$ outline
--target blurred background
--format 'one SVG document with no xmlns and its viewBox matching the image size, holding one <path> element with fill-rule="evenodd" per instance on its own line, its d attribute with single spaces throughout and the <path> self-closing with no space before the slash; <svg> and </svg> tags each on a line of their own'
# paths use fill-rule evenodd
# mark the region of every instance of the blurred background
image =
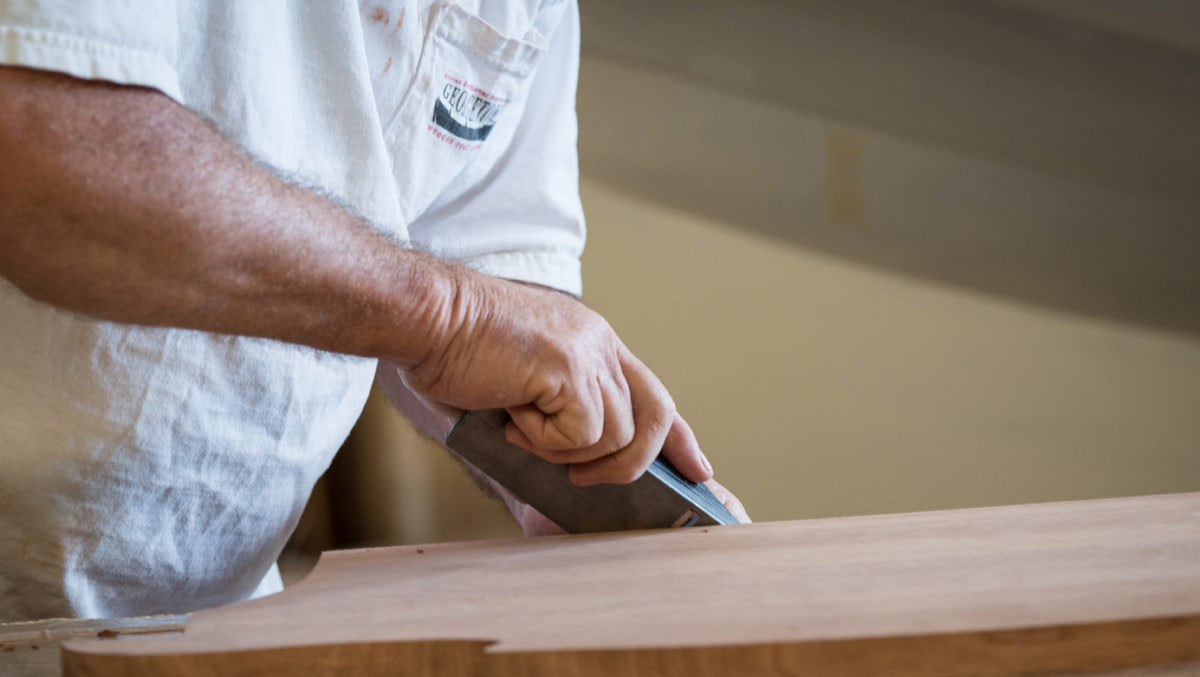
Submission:
<svg viewBox="0 0 1200 677">
<path fill-rule="evenodd" d="M 578 101 L 583 198 L 589 225 L 583 296 L 666 383 L 725 484 L 738 494 L 756 520 L 764 521 L 1200 490 L 1200 4 L 1189 0 L 657 0 L 583 0 L 583 49 Z M 420 438 L 375 395 L 353 435 L 317 489 L 281 563 L 294 581 L 323 549 L 519 535 L 502 505 L 484 498 L 436 445 Z"/>
</svg>

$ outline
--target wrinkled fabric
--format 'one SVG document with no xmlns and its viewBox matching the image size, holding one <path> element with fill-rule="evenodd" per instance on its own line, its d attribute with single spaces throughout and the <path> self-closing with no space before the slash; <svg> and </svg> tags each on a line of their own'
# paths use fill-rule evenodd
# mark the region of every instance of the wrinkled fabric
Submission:
<svg viewBox="0 0 1200 677">
<path fill-rule="evenodd" d="M 0 63 L 155 89 L 203 117 L 272 172 L 333 198 L 397 241 L 408 242 L 502 277 L 543 284 L 577 294 L 584 227 L 577 189 L 574 102 L 579 20 L 574 2 L 346 2 L 142 1 L 17 0 L 0 7 Z M 362 410 L 375 362 L 267 340 L 97 321 L 35 302 L 0 278 L 0 622 L 56 617 L 103 617 L 187 612 L 278 590 L 275 560 L 319 477 Z"/>
</svg>

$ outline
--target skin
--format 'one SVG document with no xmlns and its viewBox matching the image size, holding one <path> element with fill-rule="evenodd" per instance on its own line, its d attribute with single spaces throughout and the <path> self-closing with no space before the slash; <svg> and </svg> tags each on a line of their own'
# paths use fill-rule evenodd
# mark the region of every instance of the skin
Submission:
<svg viewBox="0 0 1200 677">
<path fill-rule="evenodd" d="M 0 273 L 32 299 L 102 320 L 271 338 L 335 352 L 374 357 L 399 370 L 405 384 L 427 402 L 458 409 L 507 408 L 514 419 L 507 432 L 510 441 L 550 461 L 569 464 L 574 483 L 630 482 L 642 473 L 660 450 L 692 481 L 710 481 L 712 470 L 662 382 L 623 345 L 603 318 L 565 294 L 500 280 L 398 245 L 326 199 L 277 179 L 250 160 L 197 117 L 157 91 L 80 80 L 26 69 L 0 68 L 0 215 Z"/>
<path fill-rule="evenodd" d="M 462 411 L 427 399 L 412 390 L 405 381 L 404 370 L 382 360 L 377 367 L 376 381 L 394 405 L 412 421 L 418 429 L 434 440 L 444 440 Z M 477 470 L 466 461 L 460 458 L 463 465 L 485 491 L 501 499 L 522 528 L 526 537 L 565 534 L 563 529 L 534 508 L 523 502 L 501 485 Z M 737 519 L 746 524 L 751 521 L 740 501 L 713 478 L 703 482 Z"/>
</svg>

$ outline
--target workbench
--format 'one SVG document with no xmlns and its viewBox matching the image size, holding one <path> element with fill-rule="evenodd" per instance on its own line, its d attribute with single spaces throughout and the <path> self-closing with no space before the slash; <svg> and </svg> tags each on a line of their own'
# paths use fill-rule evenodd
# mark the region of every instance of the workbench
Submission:
<svg viewBox="0 0 1200 677">
<path fill-rule="evenodd" d="M 592 535 L 434 544 L 325 553 L 311 575 L 278 595 L 197 612 L 176 632 L 69 640 L 62 645 L 65 675 L 209 674 L 664 675 L 994 675 L 1022 673 L 1200 674 L 1200 493 Z"/>
</svg>

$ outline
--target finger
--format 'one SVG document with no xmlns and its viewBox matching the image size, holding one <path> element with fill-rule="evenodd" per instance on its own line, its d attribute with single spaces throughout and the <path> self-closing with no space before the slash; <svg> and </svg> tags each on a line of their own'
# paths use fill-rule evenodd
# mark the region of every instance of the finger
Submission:
<svg viewBox="0 0 1200 677">
<path fill-rule="evenodd" d="M 546 460 L 553 463 L 566 464 L 591 461 L 608 453 L 598 451 L 598 445 L 594 445 L 580 449 L 546 449 L 539 446 L 527 436 L 514 419 L 508 422 L 505 428 L 505 435 L 506 441 Z"/>
<path fill-rule="evenodd" d="M 619 359 L 614 359 L 601 385 L 604 408 L 604 426 L 602 438 L 595 444 L 581 451 L 589 460 L 602 457 L 624 448 L 632 443 L 636 434 L 636 424 L 633 413 L 632 397 L 629 384 Z"/>
<path fill-rule="evenodd" d="M 636 427 L 633 417 L 629 386 L 618 359 L 614 357 L 613 366 L 597 378 L 597 387 L 603 406 L 603 432 L 598 442 L 587 446 L 576 448 L 546 448 L 539 445 L 515 423 L 506 430 L 506 440 L 551 462 L 568 464 L 586 462 L 601 458 L 627 446 L 633 441 Z"/>
<path fill-rule="evenodd" d="M 549 450 L 538 448 L 511 420 L 505 427 L 505 438 L 510 443 L 549 462 L 560 464 L 575 464 L 584 463 L 605 457 L 613 452 L 612 445 L 602 440 L 599 444 L 581 449 Z"/>
<path fill-rule="evenodd" d="M 532 446 L 528 450 L 565 450 L 589 447 L 601 439 L 604 428 L 603 394 L 598 383 L 594 379 L 586 384 L 560 387 L 555 394 L 547 396 L 540 401 L 507 408 L 513 422 Z"/>
<path fill-rule="evenodd" d="M 572 465 L 569 472 L 572 482 L 581 486 L 600 483 L 628 483 L 637 480 L 661 450 L 675 418 L 675 407 L 665 387 L 649 369 L 627 350 L 622 349 L 621 358 L 630 392 L 635 433 L 632 442 L 620 450 L 596 460 Z"/>
<path fill-rule="evenodd" d="M 509 421 L 505 427 L 505 435 L 506 441 L 527 451 L 537 454 L 536 448 L 515 422 Z"/>
<path fill-rule="evenodd" d="M 694 434 L 687 422 L 677 413 L 666 438 L 662 450 L 663 456 L 685 477 L 694 482 L 704 482 L 712 478 L 713 472 L 712 466 L 701 450 Z"/>
<path fill-rule="evenodd" d="M 744 507 L 738 498 L 714 479 L 711 479 L 704 483 L 714 495 L 740 523 L 751 523 L 752 521 Z"/>
</svg>

